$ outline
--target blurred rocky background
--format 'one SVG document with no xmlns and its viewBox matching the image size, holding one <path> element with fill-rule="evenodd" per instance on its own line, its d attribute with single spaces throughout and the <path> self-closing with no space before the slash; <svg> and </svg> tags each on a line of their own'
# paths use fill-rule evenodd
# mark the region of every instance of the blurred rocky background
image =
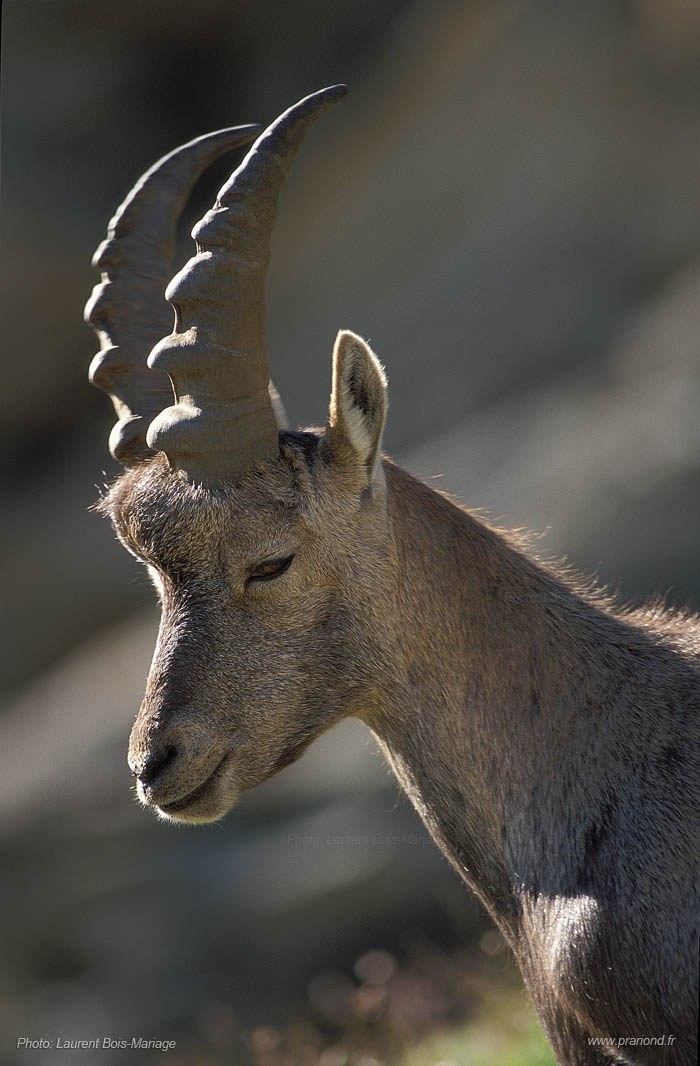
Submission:
<svg viewBox="0 0 700 1066">
<path fill-rule="evenodd" d="M 116 469 L 106 451 L 112 406 L 85 381 L 96 340 L 80 318 L 95 277 L 89 261 L 116 206 L 139 174 L 168 149 L 210 128 L 271 118 L 303 94 L 338 80 L 350 83 L 351 96 L 319 121 L 303 146 L 281 202 L 268 289 L 270 361 L 291 418 L 300 425 L 325 419 L 332 341 L 339 326 L 363 332 L 387 365 L 392 395 L 386 449 L 423 478 L 503 523 L 542 531 L 544 551 L 568 557 L 635 600 L 656 591 L 675 604 L 700 603 L 696 545 L 700 524 L 700 13 L 696 0 L 377 0 L 372 3 L 258 0 L 6 0 L 2 12 L 2 574 L 0 842 L 3 855 L 0 960 L 0 1061 L 15 1062 L 17 1037 L 174 1036 L 180 1050 L 153 1062 L 245 1062 L 243 1033 L 310 1011 L 320 1027 L 342 1023 L 351 988 L 377 987 L 366 953 L 385 975 L 436 948 L 499 956 L 482 914 L 431 845 L 361 727 L 348 722 L 320 741 L 301 762 L 252 794 L 221 826 L 179 831 L 158 824 L 134 805 L 125 760 L 126 737 L 140 698 L 158 623 L 152 594 L 137 567 L 88 508 Z M 189 256 L 189 231 L 237 160 L 220 161 L 199 183 L 182 225 L 181 260 Z M 260 1063 L 277 1054 L 273 1028 L 259 1028 L 248 1053 Z M 81 1054 L 80 1062 L 137 1061 L 117 1051 Z M 53 1064 L 56 1052 L 36 1052 L 17 1061 Z M 442 1025 L 452 992 L 431 1007 Z"/>
</svg>

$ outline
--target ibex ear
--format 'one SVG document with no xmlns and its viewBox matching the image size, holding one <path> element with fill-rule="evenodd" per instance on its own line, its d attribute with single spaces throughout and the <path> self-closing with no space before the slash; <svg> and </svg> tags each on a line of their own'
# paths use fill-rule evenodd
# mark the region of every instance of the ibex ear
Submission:
<svg viewBox="0 0 700 1066">
<path fill-rule="evenodd" d="M 387 406 L 387 382 L 383 368 L 367 344 L 357 335 L 349 331 L 340 331 L 337 337 L 333 355 L 333 373 L 328 425 L 324 445 L 329 452 L 331 460 L 361 471 L 367 484 L 375 481 Z"/>
</svg>

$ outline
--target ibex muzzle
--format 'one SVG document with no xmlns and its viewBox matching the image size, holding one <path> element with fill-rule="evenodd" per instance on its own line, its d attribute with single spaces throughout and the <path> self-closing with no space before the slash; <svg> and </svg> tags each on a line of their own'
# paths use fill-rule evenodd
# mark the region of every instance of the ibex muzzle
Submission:
<svg viewBox="0 0 700 1066">
<path fill-rule="evenodd" d="M 163 308 L 152 292 L 139 293 L 142 248 L 161 248 L 183 195 L 168 184 L 175 166 L 183 189 L 204 159 L 201 140 L 158 163 L 118 213 L 99 262 L 106 274 L 89 311 L 104 344 L 92 380 L 112 393 L 120 419 L 111 449 L 128 467 L 101 504 L 125 546 L 149 567 L 162 601 L 161 627 L 145 698 L 132 732 L 129 759 L 141 800 L 171 821 L 206 822 L 222 816 L 241 794 L 295 759 L 315 737 L 345 715 L 365 720 L 441 850 L 485 904 L 510 944 L 561 1065 L 694 1066 L 697 993 L 700 628 L 697 618 L 652 607 L 627 609 L 565 572 L 531 559 L 517 539 L 486 526 L 379 455 L 387 402 L 385 373 L 365 343 L 349 331 L 339 334 L 334 351 L 331 402 L 324 432 L 291 432 L 276 423 L 264 344 L 264 279 L 277 196 L 292 157 L 312 120 L 345 91 L 337 87 L 309 97 L 284 114 L 260 137 L 196 230 L 197 254 L 167 289 L 175 308 L 175 330 L 149 353 Z M 151 373 L 159 388 L 140 399 L 139 386 Z M 218 152 L 231 132 L 208 138 Z M 174 395 L 163 398 L 168 374 Z"/>
</svg>

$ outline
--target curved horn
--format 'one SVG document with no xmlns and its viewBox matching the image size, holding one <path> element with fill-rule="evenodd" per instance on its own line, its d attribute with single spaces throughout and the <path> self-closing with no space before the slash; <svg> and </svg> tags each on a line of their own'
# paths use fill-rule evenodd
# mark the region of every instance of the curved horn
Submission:
<svg viewBox="0 0 700 1066">
<path fill-rule="evenodd" d="M 83 313 L 86 321 L 94 327 L 102 347 L 92 361 L 88 374 L 92 384 L 110 394 L 119 420 L 110 432 L 110 452 L 121 464 L 132 465 L 151 453 L 146 442 L 146 429 L 156 414 L 173 401 L 172 386 L 166 374 L 150 371 L 145 362 L 150 349 L 171 326 L 172 312 L 164 299 L 164 290 L 171 276 L 176 224 L 191 189 L 206 167 L 225 152 L 252 140 L 261 128 L 255 124 L 224 129 L 192 140 L 160 159 L 140 178 L 110 221 L 106 238 L 97 249 L 91 263 L 102 272 L 102 280 L 95 287 Z"/>
<path fill-rule="evenodd" d="M 149 447 L 165 451 L 170 463 L 191 481 L 217 485 L 255 461 L 278 453 L 278 431 L 268 391 L 269 375 L 265 341 L 265 279 L 270 253 L 270 243 L 279 194 L 302 138 L 318 116 L 347 92 L 346 86 L 333 86 L 306 97 L 281 115 L 258 139 L 221 191 L 215 205 L 193 229 L 198 251 L 168 286 L 166 297 L 175 308 L 175 331 L 153 348 L 147 365 L 170 374 L 177 403 L 161 412 L 146 433 Z"/>
</svg>

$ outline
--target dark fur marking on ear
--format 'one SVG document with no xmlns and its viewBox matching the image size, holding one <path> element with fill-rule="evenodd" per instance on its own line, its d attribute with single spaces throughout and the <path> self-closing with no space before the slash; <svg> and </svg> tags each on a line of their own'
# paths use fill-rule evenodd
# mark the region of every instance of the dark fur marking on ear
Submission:
<svg viewBox="0 0 700 1066">
<path fill-rule="evenodd" d="M 280 432 L 280 445 L 286 445 L 301 455 L 307 467 L 311 470 L 316 456 L 319 442 L 319 438 L 316 434 L 300 431 L 292 431 L 286 430 Z"/>
<path fill-rule="evenodd" d="M 374 416 L 373 405 L 365 382 L 363 377 L 358 371 L 357 367 L 353 366 L 348 377 L 348 387 L 351 393 L 354 404 L 367 416 Z"/>
</svg>

